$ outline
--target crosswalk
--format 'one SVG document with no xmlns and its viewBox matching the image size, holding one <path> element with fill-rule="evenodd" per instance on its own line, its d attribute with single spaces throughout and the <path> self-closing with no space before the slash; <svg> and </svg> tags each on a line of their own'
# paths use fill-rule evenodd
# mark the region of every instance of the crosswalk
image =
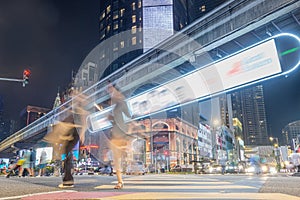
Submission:
<svg viewBox="0 0 300 200">
<path fill-rule="evenodd" d="M 109 177 L 110 181 L 102 182 L 106 184 L 99 185 L 99 179 L 94 179 L 95 183 L 93 187 L 88 190 L 80 189 L 76 190 L 66 190 L 52 191 L 41 193 L 34 193 L 18 196 L 6 197 L 5 200 L 12 199 L 32 200 L 53 199 L 90 199 L 113 200 L 135 200 L 158 199 L 168 199 L 177 200 L 188 199 L 229 200 L 280 200 L 284 199 L 295 200 L 299 200 L 300 198 L 298 197 L 280 193 L 259 193 L 260 189 L 269 177 L 257 176 L 235 175 L 211 175 L 182 175 L 159 174 L 155 175 L 135 176 L 125 176 L 124 181 L 125 185 L 123 189 L 119 190 L 114 190 L 113 188 L 117 181 L 110 182 L 114 177 Z M 89 179 L 89 178 L 85 179 L 77 179 L 78 185 L 87 183 L 93 180 Z"/>
<path fill-rule="evenodd" d="M 260 199 L 272 199 L 276 200 L 283 199 L 299 199 L 299 198 L 288 195 L 277 193 L 258 193 L 261 186 L 265 181 L 264 177 L 248 177 L 238 176 L 228 181 L 223 176 L 213 176 L 213 178 L 197 176 L 176 176 L 161 175 L 157 176 L 136 176 L 125 179 L 125 184 L 122 192 L 126 192 L 126 194 L 122 194 L 109 198 L 112 199 L 241 199 L 245 200 Z M 102 191 L 111 189 L 114 183 L 111 185 L 104 185 L 96 186 L 95 189 Z"/>
</svg>

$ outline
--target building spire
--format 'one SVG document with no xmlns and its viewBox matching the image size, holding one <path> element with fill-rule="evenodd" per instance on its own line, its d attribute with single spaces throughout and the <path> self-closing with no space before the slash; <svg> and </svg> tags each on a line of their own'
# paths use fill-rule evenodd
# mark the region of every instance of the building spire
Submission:
<svg viewBox="0 0 300 200">
<path fill-rule="evenodd" d="M 57 95 L 55 99 L 54 106 L 53 104 L 53 109 L 54 109 L 61 105 L 61 100 L 59 92 L 59 86 L 58 89 Z"/>
</svg>

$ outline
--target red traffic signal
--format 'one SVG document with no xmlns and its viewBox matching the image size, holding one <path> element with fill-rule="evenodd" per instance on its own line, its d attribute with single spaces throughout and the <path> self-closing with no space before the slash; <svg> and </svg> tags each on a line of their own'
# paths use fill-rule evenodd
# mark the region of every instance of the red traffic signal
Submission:
<svg viewBox="0 0 300 200">
<path fill-rule="evenodd" d="M 31 71 L 29 69 L 25 69 L 23 72 L 23 87 L 25 87 L 29 82 L 29 76 L 31 75 Z"/>
<path fill-rule="evenodd" d="M 23 72 L 23 77 L 25 77 L 29 78 L 30 74 L 31 76 L 31 71 L 29 69 L 25 69 Z"/>
</svg>

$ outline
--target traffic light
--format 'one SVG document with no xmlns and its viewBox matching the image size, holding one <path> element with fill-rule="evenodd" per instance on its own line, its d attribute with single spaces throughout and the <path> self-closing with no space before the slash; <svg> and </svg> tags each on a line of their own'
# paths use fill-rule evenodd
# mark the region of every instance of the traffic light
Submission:
<svg viewBox="0 0 300 200">
<path fill-rule="evenodd" d="M 31 71 L 29 69 L 25 69 L 23 72 L 23 87 L 25 87 L 29 82 L 29 78 L 31 74 Z"/>
</svg>

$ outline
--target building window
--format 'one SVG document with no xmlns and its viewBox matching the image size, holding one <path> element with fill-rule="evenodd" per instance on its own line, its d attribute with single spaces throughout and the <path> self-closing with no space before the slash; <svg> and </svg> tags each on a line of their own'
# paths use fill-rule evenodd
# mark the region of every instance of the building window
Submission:
<svg viewBox="0 0 300 200">
<path fill-rule="evenodd" d="M 107 27 L 107 33 L 111 32 L 110 31 L 111 26 L 109 24 Z"/>
<path fill-rule="evenodd" d="M 109 5 L 108 7 L 107 5 L 106 11 L 107 15 L 111 10 L 111 5 Z"/>
<path fill-rule="evenodd" d="M 132 18 L 132 23 L 136 23 L 136 15 L 133 15 Z"/>
<path fill-rule="evenodd" d="M 125 45 L 124 41 L 121 41 L 120 44 L 120 48 L 124 48 L 125 46 Z"/>
<path fill-rule="evenodd" d="M 100 32 L 100 39 L 103 39 L 105 36 L 105 30 L 104 30 Z"/>
<path fill-rule="evenodd" d="M 117 9 L 118 7 L 118 0 L 114 0 L 113 5 L 113 9 Z"/>
<path fill-rule="evenodd" d="M 117 10 L 113 12 L 113 18 L 114 20 L 118 19 L 119 15 L 118 17 L 118 11 Z"/>
<path fill-rule="evenodd" d="M 104 19 L 105 17 L 105 11 L 103 11 L 100 15 L 100 21 Z"/>
<path fill-rule="evenodd" d="M 136 45 L 136 37 L 133 37 L 131 43 L 133 44 L 131 45 Z"/>
<path fill-rule="evenodd" d="M 95 72 L 96 70 L 94 66 L 89 66 L 89 81 L 94 81 L 95 77 Z"/>
<path fill-rule="evenodd" d="M 131 33 L 134 34 L 136 33 L 136 26 L 132 26 Z"/>
<path fill-rule="evenodd" d="M 205 12 L 206 10 L 206 6 L 204 5 L 202 5 L 199 10 L 202 12 Z"/>
<path fill-rule="evenodd" d="M 120 11 L 120 17 L 123 17 L 124 15 L 125 9 L 123 7 Z"/>
<path fill-rule="evenodd" d="M 113 25 L 113 29 L 115 30 L 118 29 L 118 21 L 115 21 Z"/>
<path fill-rule="evenodd" d="M 138 8 L 141 8 L 142 5 L 141 0 L 139 0 L 138 3 Z"/>
<path fill-rule="evenodd" d="M 134 1 L 132 4 L 132 9 L 133 11 L 136 10 L 136 5 Z"/>
</svg>

